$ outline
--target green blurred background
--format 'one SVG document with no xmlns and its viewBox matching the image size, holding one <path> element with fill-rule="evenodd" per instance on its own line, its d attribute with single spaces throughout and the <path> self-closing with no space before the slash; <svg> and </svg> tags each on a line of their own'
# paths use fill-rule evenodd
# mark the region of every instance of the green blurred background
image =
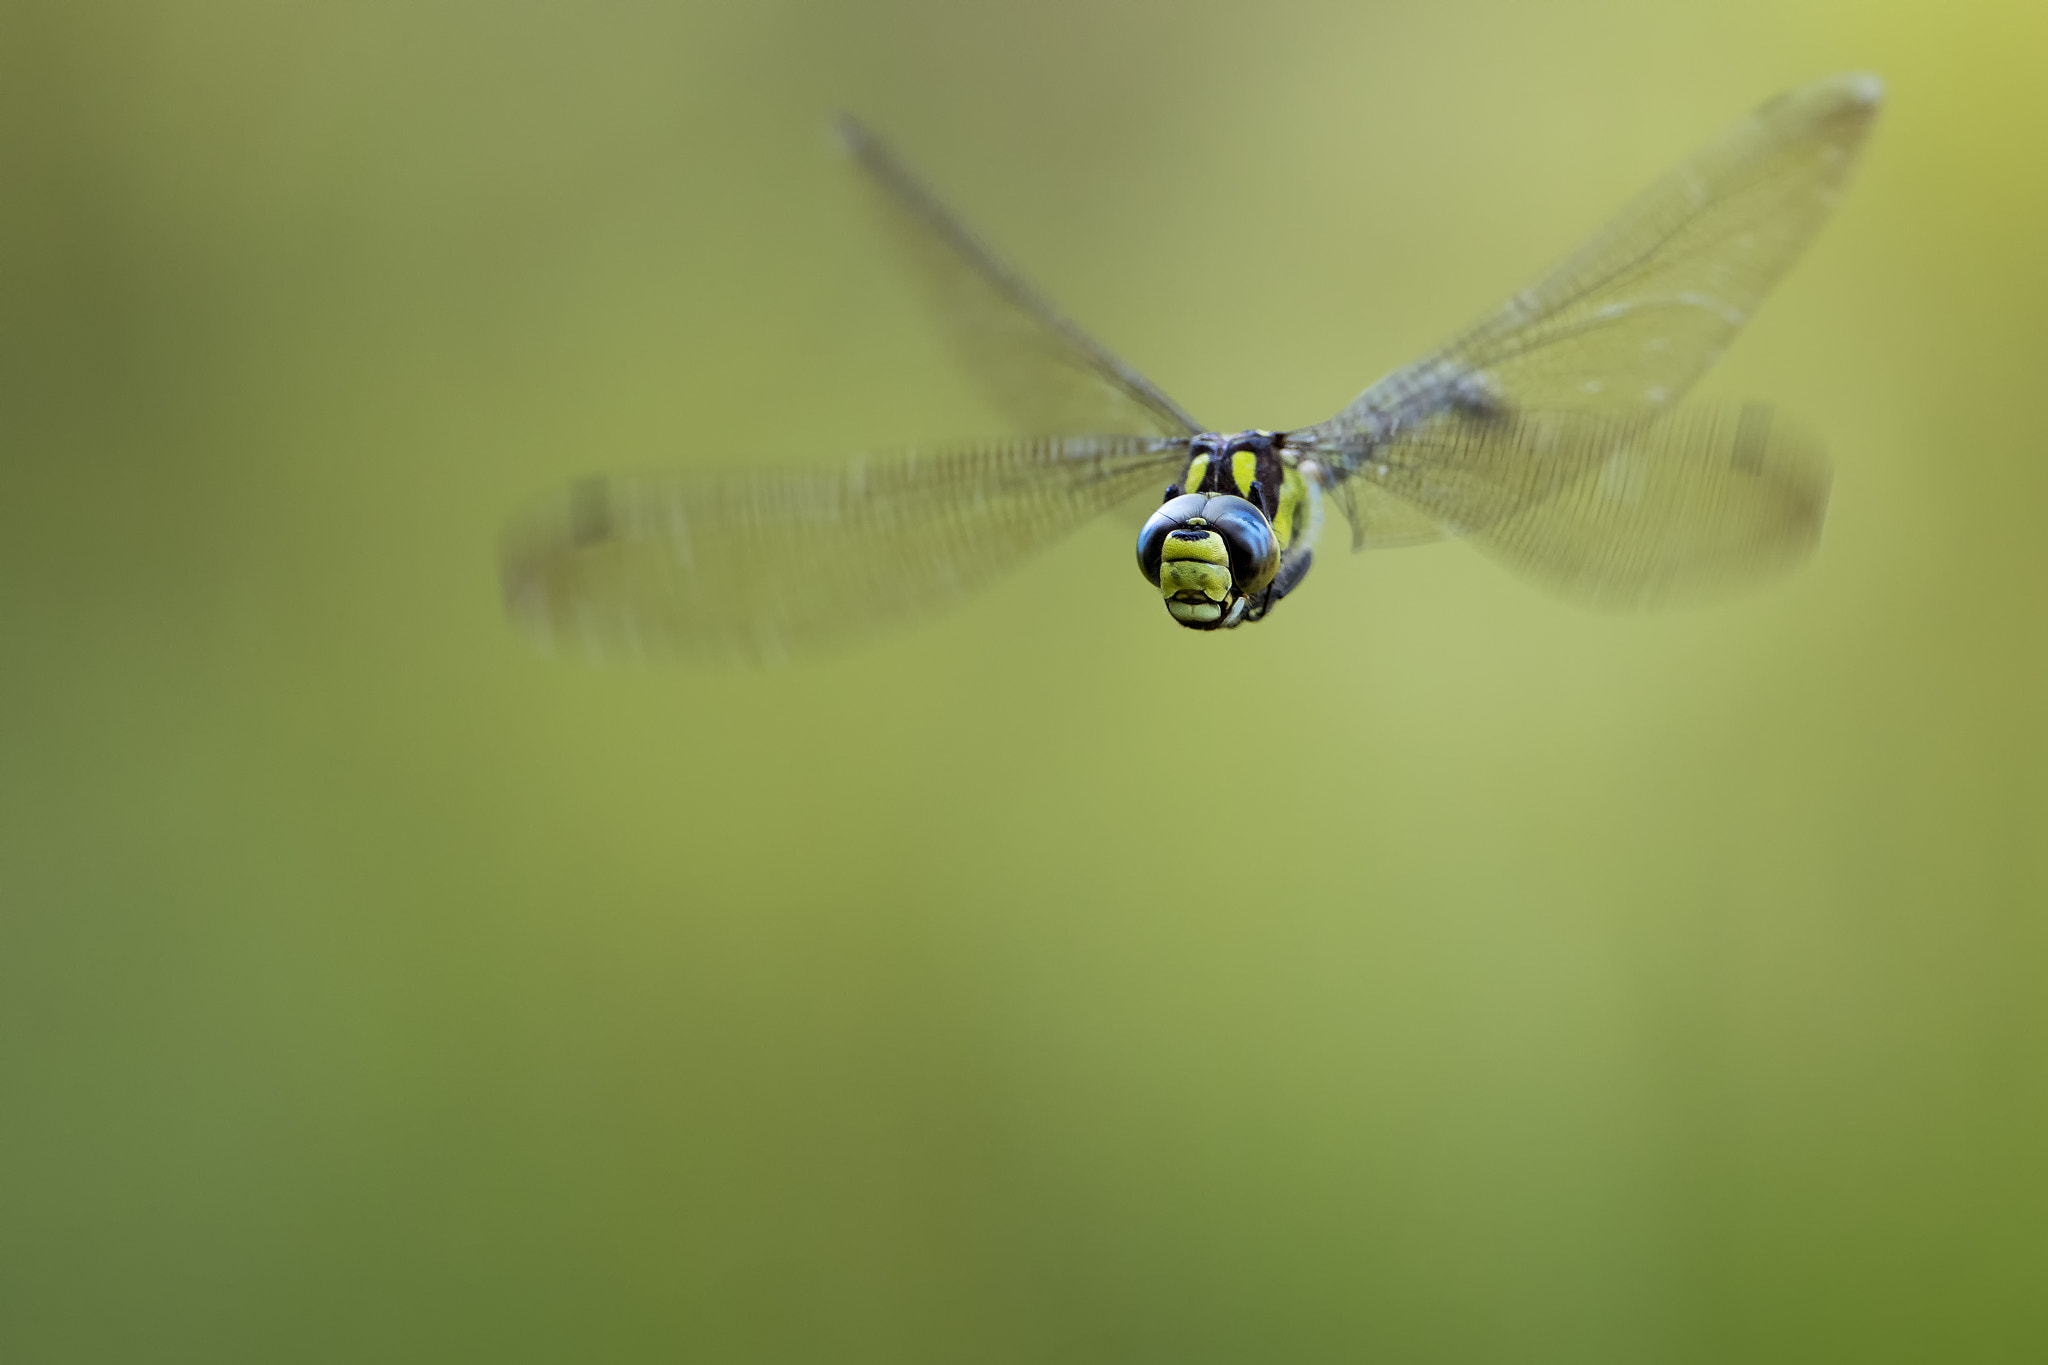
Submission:
<svg viewBox="0 0 2048 1365">
<path fill-rule="evenodd" d="M 2032 1361 L 2048 1358 L 2048 534 L 2041 392 L 2048 331 L 2048 12 L 2037 2 L 1027 3 L 1023 4 L 13 3 L 0 10 L 0 1350 L 5 1361 Z M 861 110 L 1083 323 L 1219 427 L 1309 423 L 1517 288 L 1656 173 L 1779 88 L 1862 66 L 1893 94 L 1843 211 L 1702 391 L 1775 401 L 1829 437 L 1840 467 L 1828 538 L 1811 568 L 1760 593 L 1702 610 L 1617 619 L 1560 606 L 1461 546 L 1327 560 L 1268 624 L 1215 639 L 1172 629 L 1107 521 L 970 608 L 819 663 L 760 674 L 593 667 L 537 654 L 500 614 L 494 539 L 528 498 L 593 470 L 811 457 L 996 428 L 944 354 L 824 131 L 831 110 Z"/>
</svg>

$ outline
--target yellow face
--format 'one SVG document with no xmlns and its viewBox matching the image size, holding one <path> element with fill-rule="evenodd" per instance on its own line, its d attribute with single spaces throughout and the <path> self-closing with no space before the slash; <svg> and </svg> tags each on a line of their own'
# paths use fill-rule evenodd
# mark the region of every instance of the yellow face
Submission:
<svg viewBox="0 0 2048 1365">
<path fill-rule="evenodd" d="M 1184 624 L 1208 624 L 1220 621 L 1228 607 L 1233 582 L 1226 543 L 1217 531 L 1193 527 L 1169 533 L 1162 547 L 1159 577 L 1159 586 L 1170 614 Z"/>
</svg>

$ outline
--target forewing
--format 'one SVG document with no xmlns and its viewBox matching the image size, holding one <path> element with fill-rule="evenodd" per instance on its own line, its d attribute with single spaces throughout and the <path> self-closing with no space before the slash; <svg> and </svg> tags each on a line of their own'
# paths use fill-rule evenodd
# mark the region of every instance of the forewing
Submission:
<svg viewBox="0 0 2048 1365">
<path fill-rule="evenodd" d="M 1449 407 L 1542 410 L 1581 408 L 1616 413 L 1655 409 L 1675 400 L 1711 365 L 1826 218 L 1846 181 L 1883 93 L 1875 77 L 1846 74 L 1790 92 L 1768 103 L 1662 179 L 1548 275 L 1438 353 L 1377 382 L 1335 418 L 1313 431 L 1333 445 L 1383 438 Z"/>
<path fill-rule="evenodd" d="M 1529 412 L 1491 417 L 1449 413 L 1385 445 L 1356 475 L 1358 483 L 1384 491 L 1561 594 L 1592 605 L 1626 609 L 1700 596 L 1790 567 L 1812 551 L 1824 520 L 1832 474 L 1818 443 L 1762 406 L 1702 403 L 1661 413 Z"/>
<path fill-rule="evenodd" d="M 502 556 L 503 586 L 511 616 L 549 646 L 600 656 L 770 661 L 807 652 L 879 625 L 928 612 L 980 587 L 1105 509 L 1162 479 L 1184 455 L 1185 444 L 1150 437 L 1079 437 L 991 442 L 856 458 L 838 469 L 762 471 L 715 475 L 674 472 L 586 480 L 534 509 L 506 534 Z"/>
<path fill-rule="evenodd" d="M 837 126 L 843 142 L 873 188 L 887 227 L 920 281 L 957 354 L 999 410 L 1025 432 L 1124 431 L 1186 436 L 1202 429 L 1164 393 L 1089 337 L 999 260 L 873 134 L 852 118 L 842 118 Z"/>
</svg>

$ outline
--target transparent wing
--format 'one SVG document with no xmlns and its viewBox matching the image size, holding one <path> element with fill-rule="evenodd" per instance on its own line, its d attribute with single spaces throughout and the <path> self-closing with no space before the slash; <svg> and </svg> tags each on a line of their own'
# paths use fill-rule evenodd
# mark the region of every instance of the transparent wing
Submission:
<svg viewBox="0 0 2048 1365">
<path fill-rule="evenodd" d="M 1357 471 L 1354 482 L 1386 493 L 1566 596 L 1597 606 L 1627 609 L 1695 596 L 1786 568 L 1810 553 L 1823 525 L 1831 480 L 1829 465 L 1817 443 L 1760 405 L 1692 404 L 1663 413 L 1529 412 L 1490 417 L 1451 412 L 1391 441 Z"/>
<path fill-rule="evenodd" d="M 1093 340 L 1004 265 L 864 126 L 847 116 L 836 125 L 845 145 L 874 188 L 887 226 L 921 281 L 959 356 L 996 406 L 1023 431 L 1036 435 L 1078 431 L 1127 431 L 1186 436 L 1203 429 L 1159 389 Z"/>
<path fill-rule="evenodd" d="M 1349 476 L 1328 490 L 1339 504 L 1352 530 L 1353 550 L 1399 548 L 1433 542 L 1453 532 L 1430 515 L 1372 479 Z"/>
<path fill-rule="evenodd" d="M 680 472 L 588 480 L 530 511 L 504 537 L 501 572 L 509 613 L 548 645 L 603 656 L 774 660 L 927 611 L 973 591 L 1102 511 L 1163 479 L 1185 454 L 1185 443 L 1138 437 L 1080 437 L 999 441 L 858 458 L 837 469 L 702 475 Z"/>
<path fill-rule="evenodd" d="M 1792 91 L 1766 104 L 1653 186 L 1551 273 L 1442 350 L 1377 382 L 1336 417 L 1307 433 L 1363 459 L 1365 447 L 1448 408 L 1482 411 L 1580 408 L 1617 413 L 1654 409 L 1675 400 L 1710 366 L 1825 219 L 1844 186 L 1883 93 L 1880 82 L 1868 75 L 1843 75 Z M 1340 476 L 1346 461 L 1339 454 L 1330 463 Z"/>
</svg>

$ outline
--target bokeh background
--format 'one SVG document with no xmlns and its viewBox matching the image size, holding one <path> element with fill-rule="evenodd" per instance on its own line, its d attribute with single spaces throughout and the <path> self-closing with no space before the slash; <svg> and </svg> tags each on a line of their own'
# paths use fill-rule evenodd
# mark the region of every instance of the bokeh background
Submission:
<svg viewBox="0 0 2048 1365">
<path fill-rule="evenodd" d="M 2048 521 L 2048 12 L 2036 0 L 1101 3 L 12 2 L 0 11 L 0 1349 L 6 1361 L 2030 1361 L 2048 1358 Z M 1459 545 L 1327 560 L 1269 623 L 1217 639 L 1172 629 L 1107 521 L 969 608 L 817 663 L 760 673 L 594 667 L 537 653 L 502 618 L 493 547 L 514 508 L 584 472 L 811 457 L 998 428 L 944 354 L 824 131 L 833 109 L 859 109 L 1092 330 L 1217 426 L 1305 424 L 1516 289 L 1655 174 L 1777 89 L 1852 67 L 1883 73 L 1892 97 L 1844 210 L 1702 390 L 1776 402 L 1831 439 L 1838 489 L 1819 559 L 1778 586 L 1702 610 L 1612 618 L 1557 604 Z"/>
</svg>

